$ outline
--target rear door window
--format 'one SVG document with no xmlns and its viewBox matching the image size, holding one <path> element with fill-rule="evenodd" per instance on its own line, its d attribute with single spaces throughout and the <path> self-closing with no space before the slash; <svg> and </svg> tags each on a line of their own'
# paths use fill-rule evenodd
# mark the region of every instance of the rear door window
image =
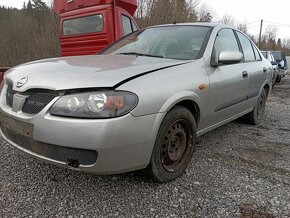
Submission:
<svg viewBox="0 0 290 218">
<path fill-rule="evenodd" d="M 244 55 L 244 58 L 246 62 L 253 61 L 257 60 L 256 59 L 253 49 L 252 43 L 250 41 L 246 36 L 239 32 L 237 32 L 238 37 L 240 41 Z"/>
<path fill-rule="evenodd" d="M 98 15 L 94 15 L 82 17 L 66 20 L 64 20 L 63 25 L 63 35 L 67 36 L 71 35 L 86 34 L 91 33 L 102 32 L 104 27 L 104 25 L 103 16 L 100 14 L 96 14 Z"/>
</svg>

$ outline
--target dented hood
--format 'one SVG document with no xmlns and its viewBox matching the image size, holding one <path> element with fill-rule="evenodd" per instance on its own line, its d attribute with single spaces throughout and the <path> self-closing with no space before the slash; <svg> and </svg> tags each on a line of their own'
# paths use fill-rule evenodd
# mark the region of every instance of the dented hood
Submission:
<svg viewBox="0 0 290 218">
<path fill-rule="evenodd" d="M 95 87 L 106 88 L 111 88 L 123 82 L 145 74 L 155 72 L 159 70 L 188 62 L 188 61 L 148 57 L 131 55 L 91 55 L 89 56 L 66 57 L 40 60 L 24 64 L 11 69 L 5 74 L 5 79 L 13 83 L 13 89 L 22 92 L 34 88 L 39 88 L 55 90 L 61 90 L 81 88 L 91 88 Z M 24 85 L 20 87 L 16 86 L 17 82 L 24 78 Z"/>
</svg>

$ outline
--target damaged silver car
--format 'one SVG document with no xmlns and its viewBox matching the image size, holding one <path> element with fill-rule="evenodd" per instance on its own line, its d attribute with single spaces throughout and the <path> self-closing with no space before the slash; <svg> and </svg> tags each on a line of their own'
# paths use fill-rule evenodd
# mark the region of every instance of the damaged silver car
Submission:
<svg viewBox="0 0 290 218">
<path fill-rule="evenodd" d="M 120 173 L 142 169 L 157 182 L 168 182 L 182 175 L 190 162 L 196 147 L 196 138 L 209 131 L 238 118 L 243 117 L 249 124 L 260 124 L 264 113 L 266 100 L 271 88 L 272 66 L 261 54 L 255 45 L 245 34 L 231 27 L 219 24 L 210 24 L 198 23 L 165 25 L 147 28 L 133 33 L 117 41 L 98 55 L 47 59 L 24 64 L 11 69 L 6 74 L 1 87 L 0 108 L 1 134 L 6 141 L 17 148 L 37 158 L 56 165 L 78 170 L 102 174 Z"/>
</svg>

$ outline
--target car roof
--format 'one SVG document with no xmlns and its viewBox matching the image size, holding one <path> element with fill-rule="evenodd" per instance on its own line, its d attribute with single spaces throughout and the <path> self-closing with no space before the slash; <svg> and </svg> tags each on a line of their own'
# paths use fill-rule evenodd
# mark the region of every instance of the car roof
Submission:
<svg viewBox="0 0 290 218">
<path fill-rule="evenodd" d="M 198 26 L 213 27 L 217 27 L 217 26 L 230 28 L 235 29 L 236 29 L 235 27 L 219 23 L 214 23 L 200 22 L 197 22 L 193 23 L 181 23 L 165 24 L 153 26 L 150 27 L 158 27 L 175 26 Z"/>
</svg>

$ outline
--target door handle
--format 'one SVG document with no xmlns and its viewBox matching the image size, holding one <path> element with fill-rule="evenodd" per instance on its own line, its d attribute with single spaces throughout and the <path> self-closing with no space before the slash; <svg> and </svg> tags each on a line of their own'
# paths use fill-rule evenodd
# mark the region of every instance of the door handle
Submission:
<svg viewBox="0 0 290 218">
<path fill-rule="evenodd" d="M 248 72 L 247 71 L 243 71 L 242 74 L 243 78 L 248 78 Z"/>
<path fill-rule="evenodd" d="M 263 69 L 264 74 L 265 73 L 267 72 L 267 68 L 265 66 Z"/>
</svg>

